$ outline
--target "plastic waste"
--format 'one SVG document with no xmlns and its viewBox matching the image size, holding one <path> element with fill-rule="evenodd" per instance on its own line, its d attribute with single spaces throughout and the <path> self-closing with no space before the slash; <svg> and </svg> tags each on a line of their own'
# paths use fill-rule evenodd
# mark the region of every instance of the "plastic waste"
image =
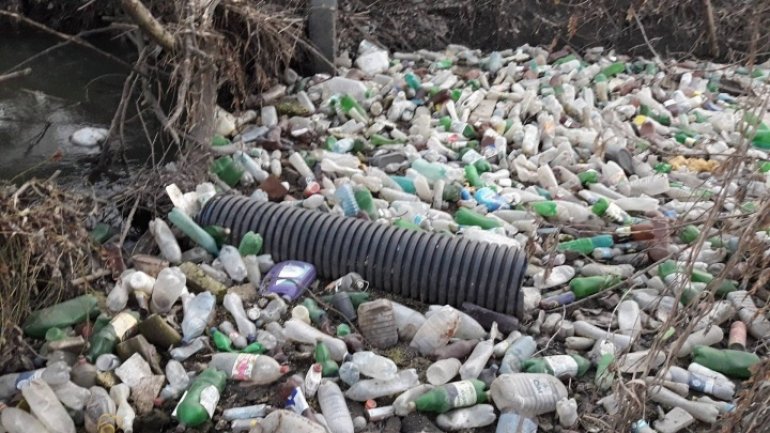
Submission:
<svg viewBox="0 0 770 433">
<path fill-rule="evenodd" d="M 424 412 L 444 413 L 452 409 L 465 407 L 474 405 L 478 403 L 484 403 L 487 399 L 486 387 L 484 383 L 475 379 L 471 379 L 451 383 L 440 386 L 426 393 L 415 399 L 413 403 L 414 407 L 417 411 Z"/>
<path fill-rule="evenodd" d="M 172 414 L 178 419 L 181 424 L 191 427 L 197 427 L 213 417 L 214 412 L 224 389 L 227 373 L 218 370 L 214 368 L 207 368 L 194 380 L 177 405 Z"/>
<path fill-rule="evenodd" d="M 247 340 L 252 341 L 256 338 L 256 333 L 257 329 L 253 322 L 247 318 L 240 296 L 234 293 L 229 293 L 224 296 L 223 305 L 236 321 L 239 333 L 247 338 Z"/>
<path fill-rule="evenodd" d="M 353 433 L 354 429 L 352 419 L 345 400 L 345 397 L 339 387 L 334 383 L 324 379 L 320 385 L 318 391 L 318 401 L 327 424 L 332 431 L 343 433 Z"/>
<path fill-rule="evenodd" d="M 208 326 L 209 321 L 212 319 L 215 312 L 216 299 L 211 292 L 206 291 L 198 294 L 187 303 L 182 324 L 183 342 L 189 342 L 193 339 L 201 336 Z"/>
<path fill-rule="evenodd" d="M 494 406 L 487 404 L 479 404 L 471 407 L 458 409 L 445 413 L 439 414 L 436 419 L 437 425 L 445 431 L 453 431 L 467 429 L 481 428 L 492 424 L 497 418 L 495 413 Z"/>
<path fill-rule="evenodd" d="M 171 267 L 161 270 L 157 277 L 153 288 L 150 306 L 152 311 L 156 313 L 160 313 L 164 314 L 169 312 L 172 306 L 185 290 L 186 277 L 182 271 L 176 267 Z"/>
<path fill-rule="evenodd" d="M 503 411 L 510 411 L 520 414 L 530 414 L 534 416 L 556 411 L 557 402 L 568 397 L 568 391 L 562 382 L 554 376 L 546 374 L 530 373 L 516 373 L 512 374 L 502 374 L 492 383 L 489 393 L 497 408 Z"/>
<path fill-rule="evenodd" d="M 176 264 L 181 263 L 182 254 L 181 249 L 176 239 L 168 225 L 161 218 L 157 218 L 149 223 L 149 230 L 153 235 L 163 257 L 170 262 Z"/>
<path fill-rule="evenodd" d="M 33 415 L 39 420 L 50 433 L 75 433 L 76 429 L 74 423 L 54 392 L 45 381 L 38 379 L 30 380 L 29 385 L 22 388 L 21 392 L 28 404 Z"/>
<path fill-rule="evenodd" d="M 92 433 L 111 433 L 116 431 L 116 404 L 105 389 L 98 386 L 90 388 L 91 394 L 85 408 L 85 427 L 87 432 Z"/>
<path fill-rule="evenodd" d="M 212 356 L 209 366 L 226 373 L 228 378 L 239 381 L 248 381 L 257 385 L 264 385 L 273 383 L 289 370 L 287 367 L 281 365 L 271 357 L 265 355 L 249 354 L 227 353 L 217 353 Z"/>
</svg>

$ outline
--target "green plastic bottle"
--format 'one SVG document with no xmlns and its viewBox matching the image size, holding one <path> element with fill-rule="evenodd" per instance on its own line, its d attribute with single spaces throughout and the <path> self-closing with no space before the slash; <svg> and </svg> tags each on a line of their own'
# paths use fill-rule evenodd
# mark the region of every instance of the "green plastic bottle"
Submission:
<svg viewBox="0 0 770 433">
<path fill-rule="evenodd" d="M 469 184 L 476 188 L 480 188 L 485 186 L 485 183 L 481 179 L 477 170 L 475 166 L 471 164 L 465 166 L 464 170 L 465 174 L 465 177 Z"/>
<path fill-rule="evenodd" d="M 458 224 L 466 226 L 477 226 L 486 229 L 496 228 L 501 226 L 501 223 L 491 218 L 479 214 L 472 210 L 462 207 L 454 214 L 454 219 Z"/>
<path fill-rule="evenodd" d="M 580 253 L 586 255 L 591 254 L 595 248 L 610 248 L 615 244 L 612 235 L 597 235 L 589 238 L 579 238 L 574 240 L 558 243 L 557 250 L 562 251 L 568 251 Z"/>
<path fill-rule="evenodd" d="M 558 210 L 557 204 L 552 201 L 539 201 L 531 204 L 531 207 L 534 212 L 540 216 L 548 218 L 557 216 Z"/>
<path fill-rule="evenodd" d="M 243 237 L 240 243 L 239 247 L 239 251 L 242 256 L 253 255 L 257 255 L 261 252 L 263 245 L 263 239 L 261 235 L 253 232 L 254 231 L 248 231 Z"/>
<path fill-rule="evenodd" d="M 214 135 L 212 139 L 211 146 L 216 147 L 225 146 L 231 144 L 230 140 L 225 137 L 221 135 Z"/>
<path fill-rule="evenodd" d="M 176 417 L 180 423 L 188 427 L 196 427 L 201 425 L 212 418 L 221 394 L 224 389 L 227 377 L 227 373 L 218 370 L 214 368 L 208 368 L 201 373 L 195 378 L 190 387 L 181 398 L 172 415 Z"/>
<path fill-rule="evenodd" d="M 698 238 L 700 234 L 700 230 L 696 226 L 692 225 L 689 225 L 684 227 L 680 233 L 680 240 L 685 243 L 689 244 L 693 242 Z"/>
<path fill-rule="evenodd" d="M 175 207 L 169 214 L 168 218 L 171 223 L 178 228 L 195 242 L 212 254 L 218 255 L 219 250 L 213 237 L 209 234 L 190 218 L 187 214 Z"/>
<path fill-rule="evenodd" d="M 484 382 L 476 379 L 470 379 L 451 383 L 440 386 L 431 390 L 417 398 L 413 403 L 417 411 L 424 412 L 443 413 L 455 408 L 467 407 L 487 401 L 487 395 Z"/>
<path fill-rule="evenodd" d="M 378 218 L 377 210 L 374 204 L 373 198 L 370 191 L 366 188 L 354 188 L 354 197 L 360 209 L 366 213 L 370 218 L 370 219 L 374 220 Z"/>
<path fill-rule="evenodd" d="M 606 275 L 602 276 L 578 277 L 571 280 L 569 285 L 571 290 L 575 295 L 576 299 L 580 299 L 592 295 L 600 291 L 612 286 L 620 281 L 620 277 L 613 275 Z"/>
<path fill-rule="evenodd" d="M 443 179 L 446 179 L 447 173 L 447 167 L 440 163 L 432 163 L 421 158 L 413 160 L 411 167 L 432 182 Z"/>
<path fill-rule="evenodd" d="M 253 342 L 241 350 L 242 353 L 257 354 L 262 354 L 266 352 L 268 350 L 259 342 Z"/>
<path fill-rule="evenodd" d="M 336 329 L 336 333 L 337 337 L 344 337 L 351 334 L 351 330 L 349 326 L 349 325 L 343 323 L 338 325 Z"/>
<path fill-rule="evenodd" d="M 357 309 L 359 305 L 370 300 L 371 296 L 370 292 L 357 291 L 348 292 L 349 297 L 354 308 Z M 325 303 L 331 304 L 333 299 L 333 295 L 326 295 L 322 298 Z"/>
<path fill-rule="evenodd" d="M 666 174 L 671 172 L 673 168 L 671 164 L 664 162 L 660 162 L 662 163 L 657 163 L 654 167 L 655 172 L 657 173 Z"/>
<path fill-rule="evenodd" d="M 693 361 L 698 363 L 713 370 L 724 374 L 729 377 L 741 379 L 747 379 L 751 377 L 750 367 L 760 362 L 760 358 L 755 353 L 726 349 L 718 349 L 707 346 L 696 346 L 692 351 Z"/>
<path fill-rule="evenodd" d="M 605 353 L 598 359 L 596 367 L 596 373 L 594 382 L 598 389 L 605 391 L 611 388 L 614 380 L 614 373 L 609 369 L 610 365 L 614 362 L 615 358 L 612 353 Z"/>
<path fill-rule="evenodd" d="M 756 133 L 752 141 L 753 146 L 765 150 L 770 150 L 770 128 L 764 123 L 760 123 L 757 128 Z"/>
<path fill-rule="evenodd" d="M 139 322 L 139 314 L 132 311 L 125 311 L 118 314 L 111 320 L 109 324 L 93 334 L 89 341 L 89 347 L 88 358 L 93 361 L 102 354 L 112 353 L 116 345 L 126 337 L 132 330 L 136 329 Z"/>
<path fill-rule="evenodd" d="M 203 230 L 211 236 L 215 241 L 218 247 L 221 247 L 226 241 L 230 233 L 230 230 L 221 226 L 215 225 L 211 225 L 203 228 Z"/>
<path fill-rule="evenodd" d="M 590 361 L 579 355 L 574 354 L 570 355 L 560 355 L 548 356 L 541 358 L 533 358 L 523 361 L 521 370 L 530 373 L 541 373 L 550 374 L 560 378 L 565 377 L 579 377 L 585 374 L 590 367 Z"/>
<path fill-rule="evenodd" d="M 230 338 L 224 333 L 220 331 L 213 326 L 210 330 L 210 335 L 213 342 L 218 351 L 223 352 L 232 352 L 232 342 Z"/>
<path fill-rule="evenodd" d="M 83 295 L 64 302 L 45 308 L 35 311 L 29 315 L 23 324 L 22 328 L 25 334 L 31 337 L 38 338 L 43 338 L 48 330 L 55 327 L 62 328 L 75 325 L 84 322 L 98 314 L 98 299 L 92 295 Z"/>
<path fill-rule="evenodd" d="M 322 368 L 322 376 L 325 377 L 337 376 L 339 369 L 339 365 L 331 357 L 329 349 L 323 342 L 318 340 L 314 352 L 314 357 L 317 363 L 321 364 Z"/>
<path fill-rule="evenodd" d="M 356 116 L 364 119 L 368 119 L 366 111 L 359 104 L 355 99 L 349 95 L 345 94 L 339 100 L 340 106 L 345 113 L 352 116 Z M 355 111 L 355 113 L 352 112 Z"/>
<path fill-rule="evenodd" d="M 245 170 L 240 164 L 233 160 L 231 156 L 227 155 L 219 158 L 213 161 L 209 169 L 220 179 L 228 185 L 228 186 L 233 187 L 238 184 Z"/>
<path fill-rule="evenodd" d="M 419 79 L 415 74 L 411 73 L 407 73 L 404 77 L 406 84 L 411 88 L 415 90 L 419 90 L 421 87 L 421 83 Z"/>
<path fill-rule="evenodd" d="M 474 166 L 479 174 L 489 172 L 492 170 L 492 167 L 488 160 L 484 158 L 479 158 L 478 160 L 474 161 L 472 165 Z"/>
<path fill-rule="evenodd" d="M 380 134 L 372 134 L 369 139 L 370 143 L 375 146 L 386 145 L 402 144 L 404 142 L 401 140 L 392 138 L 388 138 Z"/>
<path fill-rule="evenodd" d="M 578 177 L 582 185 L 588 185 L 598 183 L 600 179 L 600 174 L 596 170 L 590 169 L 585 171 L 578 173 Z"/>
<path fill-rule="evenodd" d="M 625 71 L 626 70 L 626 66 L 625 62 L 615 62 L 605 68 L 600 72 L 606 77 L 612 77 L 616 75 Z"/>
<path fill-rule="evenodd" d="M 389 177 L 396 182 L 400 186 L 403 191 L 411 194 L 415 194 L 416 190 L 413 179 L 403 176 L 396 176 L 394 175 Z"/>
</svg>

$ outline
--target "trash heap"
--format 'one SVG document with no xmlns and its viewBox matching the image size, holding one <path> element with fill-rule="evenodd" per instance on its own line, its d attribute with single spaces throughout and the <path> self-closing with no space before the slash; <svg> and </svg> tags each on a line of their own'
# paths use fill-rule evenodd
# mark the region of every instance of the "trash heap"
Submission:
<svg viewBox="0 0 770 433">
<path fill-rule="evenodd" d="M 708 428 L 742 405 L 737 393 L 763 380 L 770 326 L 764 306 L 768 298 L 766 271 L 769 255 L 770 118 L 766 110 L 769 64 L 751 69 L 707 63 L 631 59 L 592 48 L 582 55 L 526 47 L 487 54 L 454 45 L 442 52 L 390 53 L 364 41 L 354 64 L 340 58 L 340 75 L 302 78 L 288 69 L 281 84 L 260 96 L 261 110 L 237 117 L 219 109 L 210 170 L 214 181 L 185 192 L 173 184 L 166 189 L 175 207 L 167 217 L 153 219 L 148 230 L 158 248 L 130 257 L 129 266 L 105 294 L 87 294 L 33 313 L 21 327 L 39 354 L 38 369 L 0 376 L 1 422 L 6 432 L 95 433 L 172 430 L 178 425 L 191 429 L 272 433 L 434 432 L 482 428 L 499 432 L 574 431 L 609 431 L 614 414 L 631 414 L 620 427 L 646 433 Z M 244 195 L 255 205 L 269 201 L 415 232 L 437 233 L 527 252 L 522 286 L 507 289 L 521 295 L 522 311 L 506 315 L 506 305 L 427 305 L 389 293 L 356 273 L 320 278 L 333 272 L 324 264 L 295 260 L 304 253 L 269 241 L 271 233 L 249 231 L 234 237 L 233 225 L 245 216 L 233 209 L 218 225 L 198 225 L 200 211 L 219 195 Z M 298 220 L 272 220 L 275 231 Z M 428 278 L 439 278 L 436 265 L 423 270 Z M 277 249 L 290 260 L 274 263 Z M 413 287 L 419 301 L 423 287 Z M 387 269 L 397 279 L 400 269 Z"/>
</svg>

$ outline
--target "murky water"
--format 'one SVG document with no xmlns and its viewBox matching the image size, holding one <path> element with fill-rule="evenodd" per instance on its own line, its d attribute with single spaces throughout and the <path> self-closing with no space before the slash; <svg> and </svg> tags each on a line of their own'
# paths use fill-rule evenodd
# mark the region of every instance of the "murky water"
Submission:
<svg viewBox="0 0 770 433">
<path fill-rule="evenodd" d="M 86 157 L 100 152 L 99 147 L 82 147 L 74 145 L 70 140 L 72 133 L 85 126 L 108 128 L 118 105 L 127 73 L 126 68 L 90 50 L 70 44 L 47 53 L 26 65 L 32 68 L 32 75 L 0 83 L 0 179 L 23 179 L 34 175 L 42 177 L 60 168 L 64 180 L 72 180 L 86 176 L 90 167 L 86 161 Z M 0 75 L 28 58 L 62 41 L 49 35 L 35 33 L 7 34 L 0 31 Z M 143 164 L 149 153 L 149 145 L 139 122 L 134 119 L 125 130 L 126 140 L 129 144 L 127 155 L 132 164 Z M 101 46 L 107 46 L 117 55 L 130 59 L 130 48 L 105 38 L 95 41 Z M 136 111 L 132 102 L 127 117 L 135 117 Z"/>
</svg>

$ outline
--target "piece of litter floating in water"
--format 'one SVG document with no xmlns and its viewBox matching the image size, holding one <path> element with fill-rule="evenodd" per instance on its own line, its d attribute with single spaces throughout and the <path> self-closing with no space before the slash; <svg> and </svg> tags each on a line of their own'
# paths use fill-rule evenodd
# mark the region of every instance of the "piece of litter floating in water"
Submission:
<svg viewBox="0 0 770 433">
<path fill-rule="evenodd" d="M 103 128 L 86 127 L 78 130 L 73 133 L 70 139 L 76 146 L 91 147 L 96 146 L 107 138 L 109 132 L 107 129 Z"/>
</svg>

